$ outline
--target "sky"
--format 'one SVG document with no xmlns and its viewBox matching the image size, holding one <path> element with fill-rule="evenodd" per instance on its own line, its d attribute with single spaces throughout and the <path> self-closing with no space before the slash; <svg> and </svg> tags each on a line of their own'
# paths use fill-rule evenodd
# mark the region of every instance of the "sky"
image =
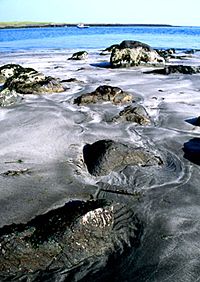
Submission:
<svg viewBox="0 0 200 282">
<path fill-rule="evenodd" d="M 81 22 L 86 23 L 116 23 L 157 24 L 165 24 L 191 26 L 200 26 L 200 17 L 199 13 L 200 9 L 200 0 L 166 0 L 168 1 L 160 0 L 0 0 L 0 22 L 7 21 L 33 21 L 56 22 L 77 23 Z"/>
</svg>

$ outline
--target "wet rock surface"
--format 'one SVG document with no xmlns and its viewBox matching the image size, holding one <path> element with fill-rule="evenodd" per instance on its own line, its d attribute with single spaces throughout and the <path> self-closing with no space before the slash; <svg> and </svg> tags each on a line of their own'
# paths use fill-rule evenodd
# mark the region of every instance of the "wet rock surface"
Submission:
<svg viewBox="0 0 200 282">
<path fill-rule="evenodd" d="M 118 48 L 114 48 L 112 51 L 110 58 L 110 63 L 112 67 L 123 67 L 138 66 L 138 65 L 150 63 L 151 64 L 164 64 L 165 62 L 164 58 L 159 55 L 155 50 L 148 45 L 144 43 L 137 41 L 124 41 L 122 42 L 121 42 Z"/>
<path fill-rule="evenodd" d="M 115 104 L 122 103 L 131 102 L 133 98 L 132 95 L 125 92 L 120 88 L 107 85 L 104 85 L 100 86 L 94 91 L 93 92 L 84 94 L 74 99 L 74 103 L 80 105 L 88 104 L 92 103 L 107 102 L 111 102 Z"/>
<path fill-rule="evenodd" d="M 6 89 L 7 90 L 1 91 L 0 92 L 0 107 L 6 107 L 17 103 L 21 101 L 23 98 L 14 91 L 10 91 Z"/>
<path fill-rule="evenodd" d="M 113 203 L 103 200 L 87 201 L 89 202 L 74 201 L 69 203 L 62 207 L 43 215 L 37 217 L 26 224 L 7 226 L 0 229 L 0 277 L 1 281 L 79 281 L 89 275 L 90 279 L 98 273 L 110 262 L 115 263 L 116 259 L 119 254 L 123 257 L 123 253 L 126 253 L 128 249 L 136 249 L 139 244 L 142 231 L 142 225 L 135 214 L 133 209 L 121 204 Z M 113 269 L 110 269 L 111 274 Z"/>
<path fill-rule="evenodd" d="M 6 81 L 6 79 L 14 75 L 14 74 L 23 70 L 23 67 L 17 64 L 7 64 L 0 67 L 0 83 L 2 83 Z"/>
<path fill-rule="evenodd" d="M 143 106 L 140 105 L 136 106 L 130 105 L 126 107 L 121 111 L 120 111 L 119 115 L 115 116 L 113 119 L 113 121 L 123 121 L 134 122 L 141 125 L 147 125 L 151 123 L 150 118 L 146 110 Z"/>
<path fill-rule="evenodd" d="M 178 65 L 168 65 L 170 66 L 165 66 L 165 68 L 152 70 L 144 73 L 161 74 L 166 75 L 179 73 L 184 74 L 193 74 L 200 73 L 200 67 L 194 66 Z"/>
<path fill-rule="evenodd" d="M 80 51 L 75 53 L 67 60 L 84 60 L 88 58 L 88 52 L 86 51 Z"/>
<path fill-rule="evenodd" d="M 5 93 L 14 92 L 21 94 L 39 94 L 46 93 L 63 92 L 64 90 L 63 86 L 60 84 L 59 80 L 50 76 L 46 76 L 43 74 L 38 72 L 32 68 L 24 68 L 19 65 L 9 65 L 2 67 L 2 71 L 7 78 L 0 92 L 1 95 Z"/>
<path fill-rule="evenodd" d="M 168 60 L 172 58 L 174 57 L 172 56 L 176 53 L 175 49 L 171 48 L 169 49 L 164 50 L 160 49 L 156 49 L 157 53 L 166 60 Z"/>
<path fill-rule="evenodd" d="M 89 173 L 95 176 L 100 176 L 109 174 L 112 171 L 121 169 L 128 165 L 137 166 L 144 166 L 161 165 L 162 161 L 160 157 L 155 155 L 151 152 L 144 148 L 138 147 L 135 148 L 125 144 L 111 140 L 100 140 L 90 145 L 91 144 L 87 144 L 83 149 L 83 156 Z"/>
</svg>

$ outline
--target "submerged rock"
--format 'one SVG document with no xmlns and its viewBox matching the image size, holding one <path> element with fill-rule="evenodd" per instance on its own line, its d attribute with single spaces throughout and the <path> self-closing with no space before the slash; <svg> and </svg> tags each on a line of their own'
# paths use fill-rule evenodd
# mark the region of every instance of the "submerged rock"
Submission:
<svg viewBox="0 0 200 282">
<path fill-rule="evenodd" d="M 45 76 L 44 74 L 40 73 L 35 70 L 31 68 L 24 68 L 20 67 L 22 68 L 17 69 L 12 76 L 8 77 L 0 93 L 7 93 L 8 91 L 12 92 L 13 91 L 20 94 L 37 94 L 46 93 L 63 92 L 64 90 L 63 86 L 60 84 L 59 80 L 49 76 Z"/>
<path fill-rule="evenodd" d="M 118 121 L 122 120 L 123 121 L 133 122 L 137 123 L 141 125 L 146 125 L 151 123 L 150 118 L 146 110 L 143 106 L 139 105 L 140 106 L 134 106 L 130 105 L 126 107 L 125 106 L 124 110 L 120 111 L 119 115 L 113 118 L 113 121 Z"/>
<path fill-rule="evenodd" d="M 170 66 L 165 66 L 165 68 L 152 70 L 152 71 L 144 72 L 150 74 L 152 73 L 155 74 L 160 74 L 167 75 L 176 73 L 187 74 L 193 74 L 200 73 L 200 67 L 194 66 L 178 65 L 168 65 Z"/>
<path fill-rule="evenodd" d="M 161 158 L 154 155 L 153 153 L 146 149 L 141 147 L 137 147 L 135 148 L 122 143 L 111 140 L 100 140 L 90 145 L 91 144 L 87 144 L 83 149 L 83 153 L 84 161 L 87 167 L 89 173 L 95 176 L 100 176 L 109 174 L 113 170 L 121 169 L 128 165 L 147 166 L 154 165 L 158 165 L 162 164 Z"/>
<path fill-rule="evenodd" d="M 84 60 L 88 58 L 88 52 L 86 51 L 80 51 L 75 53 L 67 60 Z"/>
<path fill-rule="evenodd" d="M 26 224 L 22 224 L 4 227 L 0 229 L 0 281 L 78 281 L 82 278 L 91 277 L 93 273 L 100 273 L 106 266 L 109 261 L 113 263 L 129 249 L 137 248 L 139 243 L 142 230 L 142 225 L 135 214 L 133 209 L 117 203 L 106 202 L 105 200 L 99 200 L 95 201 L 89 201 L 85 203 L 80 201 L 71 202 L 62 207 L 43 215 L 37 217 Z"/>
<path fill-rule="evenodd" d="M 125 92 L 120 88 L 107 85 L 102 85 L 104 86 L 99 86 L 96 90 L 90 93 L 84 94 L 74 99 L 74 103 L 80 105 L 88 104 L 93 103 L 104 102 L 108 102 L 108 101 L 116 104 L 120 103 L 131 102 L 133 98 L 132 95 L 129 94 Z"/>
<path fill-rule="evenodd" d="M 141 64 L 147 63 L 154 64 L 160 64 L 160 63 L 164 64 L 165 62 L 164 58 L 159 55 L 155 50 L 148 45 L 144 43 L 137 41 L 124 41 L 120 43 L 119 48 L 115 48 L 113 49 L 111 54 L 110 61 L 112 67 L 122 67 L 137 66 Z"/>
</svg>

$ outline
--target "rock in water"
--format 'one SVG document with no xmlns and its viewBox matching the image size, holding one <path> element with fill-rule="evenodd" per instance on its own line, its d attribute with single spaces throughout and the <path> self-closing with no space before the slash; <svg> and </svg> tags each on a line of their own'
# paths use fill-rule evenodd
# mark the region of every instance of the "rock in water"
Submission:
<svg viewBox="0 0 200 282">
<path fill-rule="evenodd" d="M 70 60 L 84 60 L 88 58 L 88 52 L 84 51 L 80 51 L 75 53 L 74 53 L 71 58 L 67 59 Z"/>
<path fill-rule="evenodd" d="M 116 203 L 107 202 L 103 200 L 83 202 L 79 201 L 69 203 L 62 207 L 40 216 L 25 224 L 9 226 L 0 229 L 0 281 L 49 281 L 53 282 L 60 281 L 77 281 L 88 276 L 91 278 L 93 274 L 100 273 L 109 261 L 115 262 L 116 258 L 120 258 L 128 249 L 136 249 L 140 240 L 142 230 L 142 226 L 132 208 Z"/>
<path fill-rule="evenodd" d="M 141 105 L 134 107 L 131 105 L 130 105 L 126 107 L 119 113 L 119 115 L 113 118 L 113 121 L 120 121 L 120 120 L 124 121 L 133 122 L 137 123 L 141 125 L 146 125 L 151 123 L 150 118 L 145 108 L 142 106 Z"/>
<path fill-rule="evenodd" d="M 83 149 L 83 157 L 89 173 L 95 176 L 101 176 L 109 174 L 113 170 L 121 169 L 126 166 L 129 165 L 147 166 L 152 165 L 158 165 L 162 164 L 161 158 L 156 156 L 152 153 L 146 149 L 140 147 L 134 148 L 122 143 L 116 142 L 112 140 L 100 140 L 90 145 L 91 144 L 87 144 Z"/>
<path fill-rule="evenodd" d="M 104 102 L 108 102 L 108 101 L 116 104 L 120 103 L 131 102 L 133 98 L 132 95 L 129 94 L 125 92 L 120 88 L 107 85 L 102 85 L 104 86 L 99 86 L 96 90 L 90 93 L 87 93 L 80 96 L 75 99 L 74 98 L 74 103 L 80 105 L 88 104 L 93 103 Z"/>
<path fill-rule="evenodd" d="M 123 41 L 119 46 L 119 48 L 115 48 L 113 49 L 111 54 L 110 61 L 112 67 L 122 67 L 137 66 L 141 64 L 147 63 L 152 64 L 164 64 L 165 62 L 164 58 L 162 57 L 154 50 L 148 45 L 144 43 L 142 43 L 138 41 Z"/>
<path fill-rule="evenodd" d="M 153 71 L 144 72 L 150 74 L 152 73 L 157 74 L 161 74 L 166 75 L 179 73 L 184 74 L 193 74 L 200 73 L 200 67 L 194 66 L 178 65 L 167 65 L 169 66 L 165 66 L 165 68 L 152 70 Z"/>
<path fill-rule="evenodd" d="M 147 44 L 139 41 L 127 40 L 125 40 L 123 41 L 119 44 L 119 49 L 123 49 L 128 48 L 132 49 L 135 48 L 133 49 L 140 47 L 147 51 L 151 51 L 154 49 Z"/>
</svg>

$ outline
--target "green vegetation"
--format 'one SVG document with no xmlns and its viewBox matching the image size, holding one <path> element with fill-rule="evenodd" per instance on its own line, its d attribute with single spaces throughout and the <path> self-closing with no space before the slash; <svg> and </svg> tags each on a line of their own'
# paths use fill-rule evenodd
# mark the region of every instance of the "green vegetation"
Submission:
<svg viewBox="0 0 200 282">
<path fill-rule="evenodd" d="M 29 27 L 35 27 L 52 26 L 63 26 L 67 24 L 61 23 L 44 22 L 34 22 L 28 21 L 20 22 L 14 21 L 12 22 L 0 22 L 0 28 L 19 28 L 26 27 L 24 28 Z"/>
</svg>

